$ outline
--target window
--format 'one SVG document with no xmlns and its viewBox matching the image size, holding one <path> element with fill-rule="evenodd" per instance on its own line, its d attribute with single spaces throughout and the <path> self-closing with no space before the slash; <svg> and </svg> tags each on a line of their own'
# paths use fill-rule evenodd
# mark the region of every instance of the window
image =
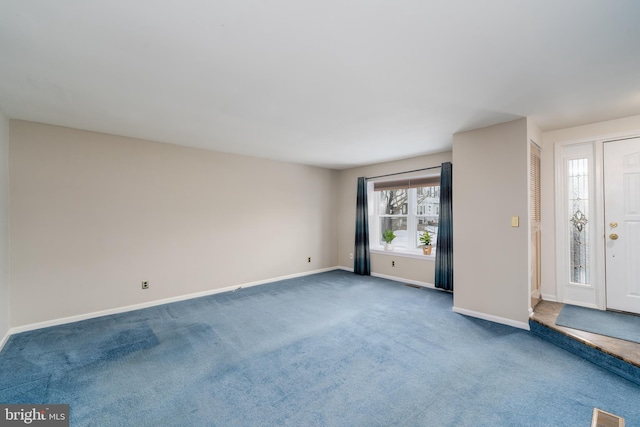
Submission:
<svg viewBox="0 0 640 427">
<path fill-rule="evenodd" d="M 555 156 L 556 236 L 556 258 L 557 266 L 556 289 L 558 302 L 565 302 L 604 309 L 606 304 L 604 260 L 605 259 L 604 222 L 599 216 L 598 207 L 604 198 L 602 192 L 602 177 L 595 165 L 602 164 L 602 141 L 560 142 L 555 144 Z"/>
<path fill-rule="evenodd" d="M 589 158 L 572 159 L 567 161 L 568 171 L 568 211 L 571 216 L 568 220 L 571 224 L 568 228 L 569 233 L 570 251 L 571 281 L 575 283 L 584 284 L 590 283 L 589 258 L 590 247 L 589 243 L 590 225 L 589 221 L 590 217 L 589 208 Z"/>
<path fill-rule="evenodd" d="M 385 230 L 393 230 L 396 237 L 392 242 L 395 248 L 401 251 L 418 252 L 421 246 L 419 239 L 424 231 L 429 231 L 432 237 L 431 242 L 434 248 L 437 237 L 440 193 L 439 176 L 416 178 L 397 181 L 376 182 L 369 186 L 370 214 L 370 245 L 372 249 L 382 249 L 385 242 L 382 236 Z"/>
</svg>

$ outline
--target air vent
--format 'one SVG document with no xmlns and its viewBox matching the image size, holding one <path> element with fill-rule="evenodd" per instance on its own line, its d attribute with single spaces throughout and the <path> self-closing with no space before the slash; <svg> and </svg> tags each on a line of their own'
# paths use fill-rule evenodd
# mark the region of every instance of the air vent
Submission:
<svg viewBox="0 0 640 427">
<path fill-rule="evenodd" d="M 623 418 L 618 416 L 601 410 L 597 408 L 594 408 L 592 422 L 591 427 L 624 427 L 625 423 Z"/>
</svg>

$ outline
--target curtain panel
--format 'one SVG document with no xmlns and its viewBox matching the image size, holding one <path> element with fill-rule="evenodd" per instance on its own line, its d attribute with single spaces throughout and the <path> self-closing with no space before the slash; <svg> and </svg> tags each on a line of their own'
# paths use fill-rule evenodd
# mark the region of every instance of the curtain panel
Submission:
<svg viewBox="0 0 640 427">
<path fill-rule="evenodd" d="M 369 242 L 368 219 L 367 181 L 366 177 L 359 177 L 357 184 L 356 216 L 355 239 L 354 273 L 361 275 L 370 275 L 370 259 Z"/>
<path fill-rule="evenodd" d="M 453 232 L 452 203 L 452 162 L 444 162 L 442 166 L 440 180 L 440 206 L 438 230 L 438 236 L 436 246 L 435 275 L 435 287 L 450 291 L 453 291 Z"/>
</svg>

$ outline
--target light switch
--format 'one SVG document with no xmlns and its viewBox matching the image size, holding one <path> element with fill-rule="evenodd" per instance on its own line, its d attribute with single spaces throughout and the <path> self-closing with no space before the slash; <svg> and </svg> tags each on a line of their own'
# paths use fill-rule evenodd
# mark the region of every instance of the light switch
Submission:
<svg viewBox="0 0 640 427">
<path fill-rule="evenodd" d="M 511 219 L 511 226 L 514 227 L 519 227 L 519 216 L 512 216 Z"/>
</svg>

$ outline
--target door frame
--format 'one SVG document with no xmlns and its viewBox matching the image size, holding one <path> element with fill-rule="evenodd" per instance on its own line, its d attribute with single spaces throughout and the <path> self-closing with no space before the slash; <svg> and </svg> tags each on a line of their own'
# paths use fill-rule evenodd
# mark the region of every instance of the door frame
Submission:
<svg viewBox="0 0 640 427">
<path fill-rule="evenodd" d="M 556 207 L 555 211 L 556 235 L 556 265 L 557 301 L 559 302 L 604 310 L 606 306 L 604 267 L 605 258 L 603 184 L 602 174 L 603 166 L 602 158 L 603 146 L 603 139 L 588 139 L 555 143 L 555 197 Z M 589 284 L 576 284 L 571 282 L 569 254 L 570 245 L 568 236 L 570 227 L 568 219 L 567 198 L 566 161 L 571 158 L 589 158 L 589 216 L 588 220 L 591 227 L 591 232 L 589 243 L 593 249 L 589 260 L 590 274 Z"/>
<path fill-rule="evenodd" d="M 605 269 L 606 227 L 604 213 L 604 143 L 640 137 L 640 130 L 636 130 L 565 141 L 559 141 L 554 144 L 555 196 L 555 202 L 556 296 L 558 302 L 606 310 L 606 286 Z M 575 298 L 582 296 L 587 296 L 588 292 L 581 295 L 568 289 L 569 268 L 568 255 L 569 248 L 567 236 L 568 230 L 567 213 L 565 208 L 566 198 L 566 186 L 564 164 L 564 160 L 571 151 L 580 150 L 579 146 L 589 147 L 592 158 L 593 175 L 590 179 L 589 197 L 593 200 L 591 224 L 594 226 L 591 240 L 594 250 L 591 259 L 591 280 L 594 293 L 586 298 Z"/>
</svg>

